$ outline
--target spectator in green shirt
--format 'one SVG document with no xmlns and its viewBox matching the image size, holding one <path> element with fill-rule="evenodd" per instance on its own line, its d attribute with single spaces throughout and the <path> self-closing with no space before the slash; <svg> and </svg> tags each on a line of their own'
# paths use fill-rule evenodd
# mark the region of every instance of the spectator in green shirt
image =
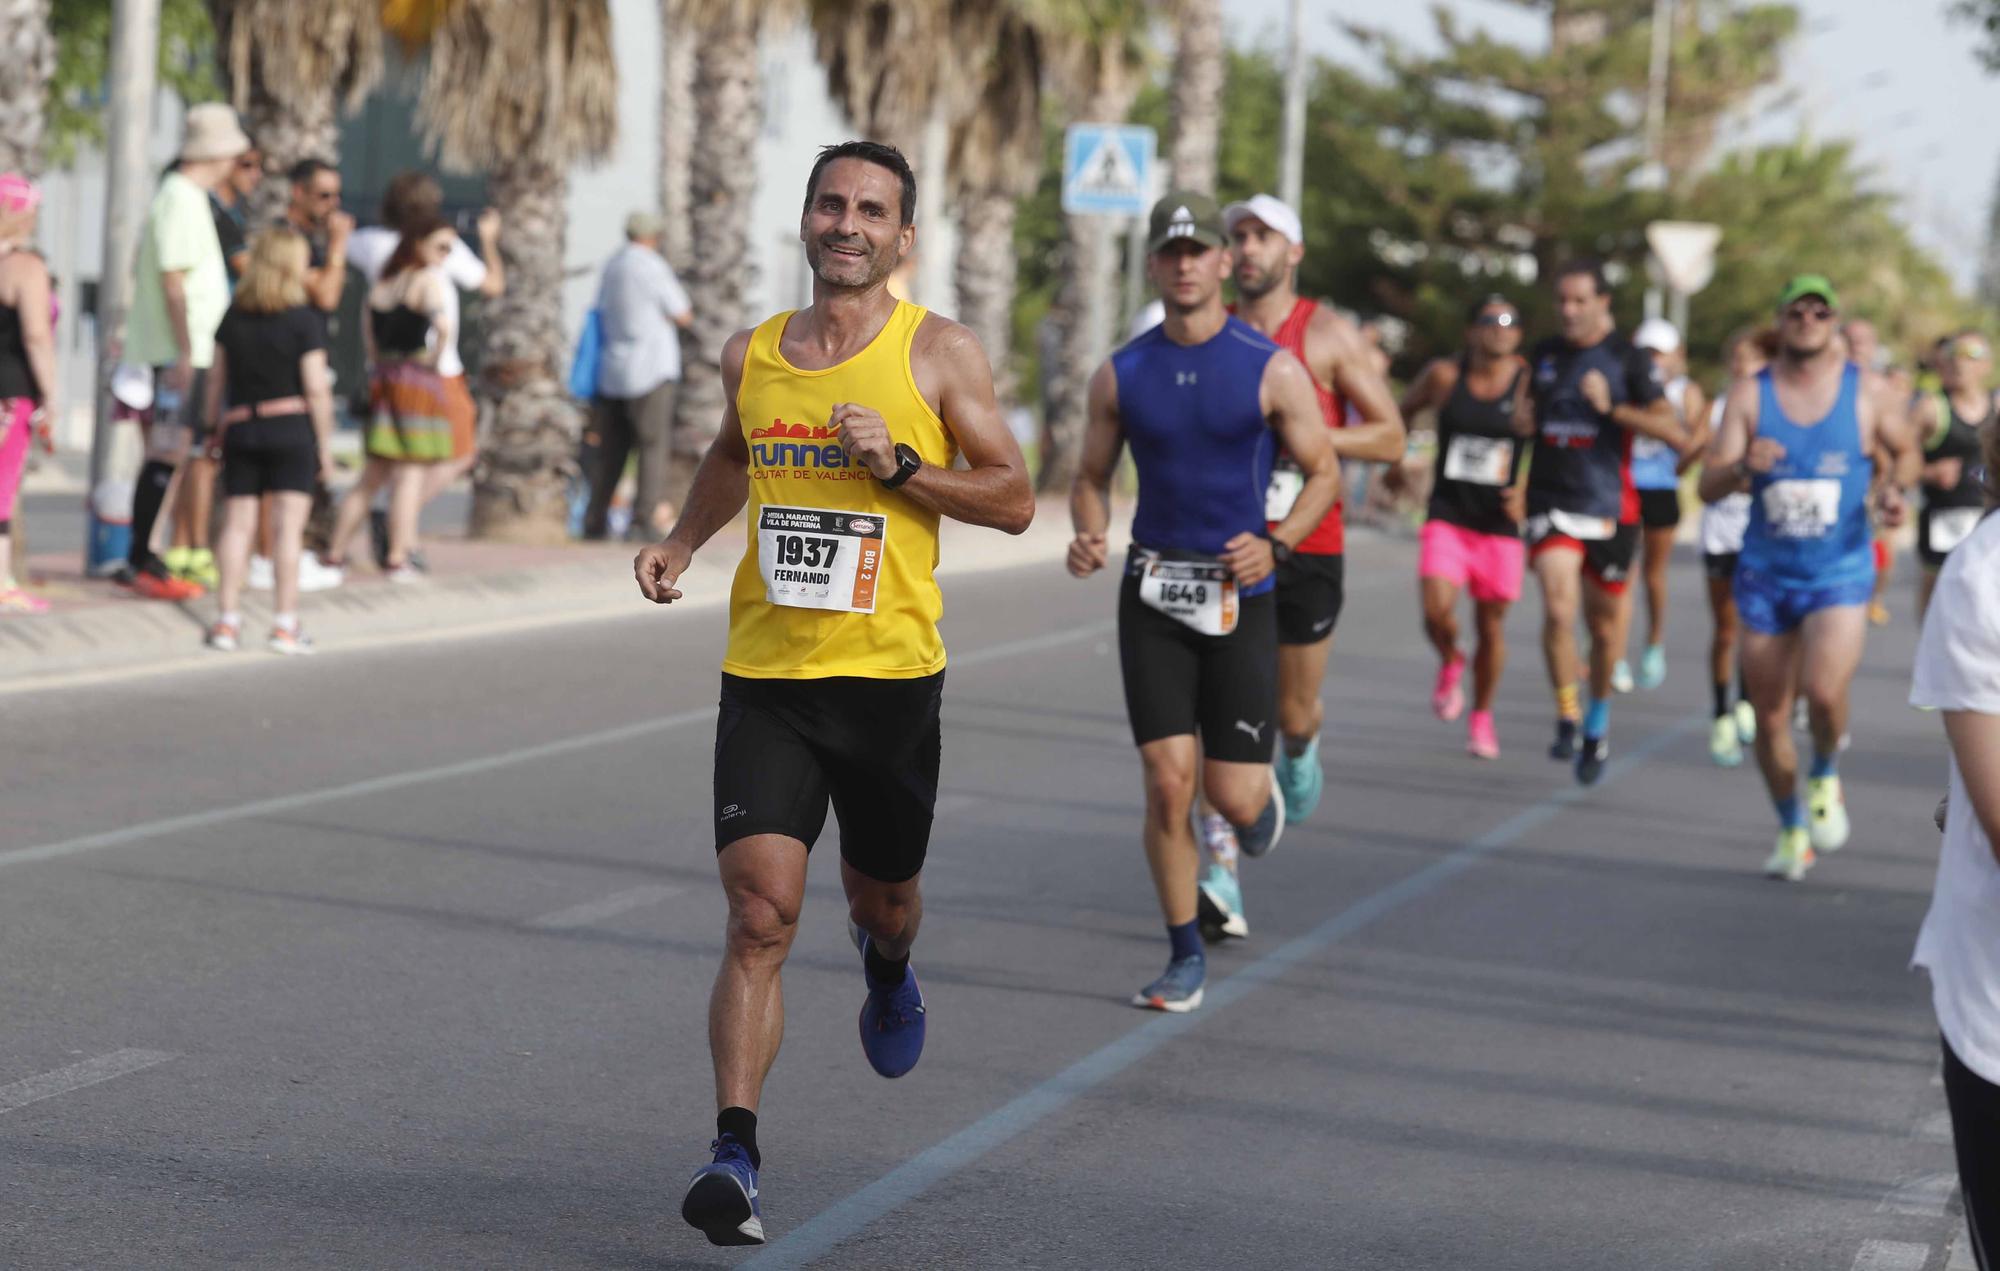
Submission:
<svg viewBox="0 0 2000 1271">
<path fill-rule="evenodd" d="M 143 597 L 178 600 L 200 595 L 205 588 L 188 577 L 171 577 L 166 563 L 151 551 L 150 538 L 179 466 L 197 446 L 203 381 L 214 355 L 214 334 L 230 301 L 227 271 L 209 197 L 229 176 L 236 159 L 251 148 L 233 110 L 220 103 L 207 103 L 188 109 L 177 167 L 164 178 L 150 207 L 139 245 L 133 303 L 126 334 L 124 361 L 155 368 L 155 395 L 150 421 L 145 424 L 146 456 L 135 490 L 130 557 L 122 580 Z M 187 516 L 178 518 L 190 555 L 182 560 L 185 574 L 213 572 L 213 557 L 207 550 L 207 504 L 198 488 L 187 490 Z M 203 473 L 192 475 L 186 484 L 213 490 L 212 462 L 198 458 Z"/>
</svg>

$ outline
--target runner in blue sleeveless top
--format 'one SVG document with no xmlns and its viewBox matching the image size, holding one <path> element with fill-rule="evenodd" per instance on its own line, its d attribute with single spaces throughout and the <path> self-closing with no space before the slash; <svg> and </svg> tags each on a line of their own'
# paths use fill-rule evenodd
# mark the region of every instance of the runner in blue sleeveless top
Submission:
<svg viewBox="0 0 2000 1271">
<path fill-rule="evenodd" d="M 1767 875 L 1797 882 L 1815 862 L 1815 851 L 1836 851 L 1850 834 L 1835 758 L 1847 725 L 1849 685 L 1862 653 L 1874 580 L 1870 498 L 1886 526 L 1899 525 L 1905 516 L 1903 488 L 1915 480 L 1917 453 L 1897 421 L 1882 418 L 1873 373 L 1847 361 L 1834 337 L 1839 300 L 1824 276 L 1803 275 L 1788 282 L 1779 299 L 1781 347 L 1776 363 L 1732 387 L 1701 478 L 1701 496 L 1711 503 L 1740 490 L 1751 494 L 1751 512 L 1735 574 L 1735 599 L 1743 631 L 1742 669 L 1757 719 L 1755 750 L 1781 824 L 1777 846 L 1765 866 Z M 1791 721 L 1795 684 L 1808 703 L 1815 755 L 1808 784 L 1810 827 L 1799 797 Z"/>
<path fill-rule="evenodd" d="M 1077 578 L 1091 575 L 1108 563 L 1109 485 L 1122 448 L 1129 444 L 1138 474 L 1139 502 L 1119 600 L 1119 642 L 1127 709 L 1146 781 L 1145 849 L 1172 948 L 1166 972 L 1132 999 L 1138 1007 L 1183 1012 L 1200 1006 L 1206 962 L 1198 922 L 1198 852 L 1190 821 L 1197 780 L 1215 808 L 1234 825 L 1244 854 L 1259 856 L 1273 847 L 1284 821 L 1271 764 L 1275 727 L 1278 654 L 1274 568 L 1327 514 L 1338 494 L 1338 468 L 1310 376 L 1296 358 L 1224 311 L 1220 289 L 1231 268 L 1219 210 L 1208 196 L 1174 191 L 1152 209 L 1148 268 L 1165 304 L 1165 321 L 1115 353 L 1090 382 L 1087 429 L 1071 498 L 1075 533 L 1067 565 Z M 1303 489 L 1287 518 L 1267 530 L 1264 495 L 1280 443 L 1307 474 Z"/>
</svg>

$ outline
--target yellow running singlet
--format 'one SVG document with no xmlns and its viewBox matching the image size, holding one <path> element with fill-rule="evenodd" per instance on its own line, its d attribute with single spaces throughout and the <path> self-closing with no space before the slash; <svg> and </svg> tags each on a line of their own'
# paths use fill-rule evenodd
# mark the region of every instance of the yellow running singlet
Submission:
<svg viewBox="0 0 2000 1271">
<path fill-rule="evenodd" d="M 948 466 L 957 453 L 951 435 L 917 389 L 910 367 L 911 341 L 928 310 L 900 301 L 882 330 L 860 354 L 825 370 L 800 370 L 784 360 L 779 343 L 792 312 L 776 314 L 754 330 L 746 354 L 736 405 L 750 457 L 746 551 L 732 587 L 730 634 L 723 670 L 741 677 L 805 679 L 841 676 L 893 679 L 922 677 L 943 670 L 946 655 L 936 626 L 943 604 L 933 574 L 938 558 L 938 514 L 887 487 L 844 451 L 828 422 L 835 403 L 852 402 L 879 412 L 896 442 L 909 444 L 928 465 Z"/>
</svg>

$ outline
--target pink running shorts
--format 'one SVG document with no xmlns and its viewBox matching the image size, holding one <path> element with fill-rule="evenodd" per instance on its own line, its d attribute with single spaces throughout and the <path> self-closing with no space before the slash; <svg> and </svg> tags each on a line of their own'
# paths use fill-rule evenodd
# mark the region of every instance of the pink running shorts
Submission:
<svg viewBox="0 0 2000 1271">
<path fill-rule="evenodd" d="M 0 399 L 0 522 L 10 519 L 29 453 L 33 430 L 30 421 L 36 405 L 30 398 Z"/>
<path fill-rule="evenodd" d="M 1475 602 L 1512 602 L 1520 597 L 1525 561 L 1524 543 L 1517 537 L 1482 533 L 1432 518 L 1422 528 L 1420 538 L 1419 578 L 1441 578 L 1469 591 Z"/>
</svg>

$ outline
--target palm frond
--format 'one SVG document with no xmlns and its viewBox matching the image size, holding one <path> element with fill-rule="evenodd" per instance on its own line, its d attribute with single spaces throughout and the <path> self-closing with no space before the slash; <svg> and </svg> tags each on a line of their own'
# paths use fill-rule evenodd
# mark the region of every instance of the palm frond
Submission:
<svg viewBox="0 0 2000 1271">
<path fill-rule="evenodd" d="M 616 71 L 608 0 L 462 0 L 435 30 L 418 108 L 423 134 L 445 168 L 469 171 L 527 160 L 566 167 L 576 159 L 602 159 L 616 138 Z"/>
<path fill-rule="evenodd" d="M 377 0 L 212 0 L 212 14 L 235 108 L 243 113 L 259 98 L 290 105 L 333 94 L 352 110 L 378 81 L 382 70 L 382 28 Z"/>
</svg>

